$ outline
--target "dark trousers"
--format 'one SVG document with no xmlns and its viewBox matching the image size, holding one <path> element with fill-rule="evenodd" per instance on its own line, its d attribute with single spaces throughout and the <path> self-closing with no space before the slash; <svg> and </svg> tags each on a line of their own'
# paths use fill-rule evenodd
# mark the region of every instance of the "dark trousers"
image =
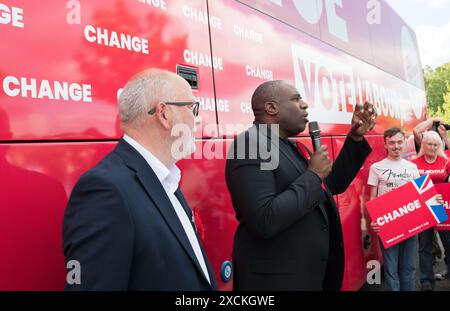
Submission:
<svg viewBox="0 0 450 311">
<path fill-rule="evenodd" d="M 435 281 L 435 277 L 433 269 L 433 255 L 432 250 L 434 234 L 434 230 L 435 229 L 431 228 L 419 234 L 419 248 L 420 270 L 420 281 L 422 285 L 427 283 L 434 286 Z M 450 231 L 438 231 L 441 240 L 444 248 L 447 265 L 449 267 L 450 259 L 449 261 L 450 251 Z"/>
<path fill-rule="evenodd" d="M 386 289 L 390 291 L 415 291 L 415 285 L 416 258 L 417 250 L 417 240 L 416 236 L 414 236 L 387 249 L 384 248 L 381 242 L 380 243 L 384 264 L 384 270 L 386 285 Z"/>
</svg>

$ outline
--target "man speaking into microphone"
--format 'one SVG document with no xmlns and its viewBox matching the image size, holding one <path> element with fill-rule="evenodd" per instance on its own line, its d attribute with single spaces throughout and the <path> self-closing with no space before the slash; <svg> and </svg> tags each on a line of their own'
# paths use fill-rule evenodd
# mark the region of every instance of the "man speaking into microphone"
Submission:
<svg viewBox="0 0 450 311">
<path fill-rule="evenodd" d="M 226 166 L 226 180 L 239 224 L 235 234 L 233 249 L 234 290 L 341 290 L 344 267 L 344 254 L 342 230 L 338 211 L 332 196 L 344 192 L 356 175 L 372 149 L 363 136 L 375 126 L 376 113 L 371 103 L 356 105 L 351 127 L 341 151 L 335 162 L 331 164 L 327 146 L 321 145 L 311 156 L 304 146 L 298 146 L 288 139 L 304 131 L 308 122 L 307 104 L 294 86 L 284 81 L 270 81 L 262 84 L 255 90 L 251 102 L 255 119 L 253 126 L 236 138 L 229 150 Z M 265 170 L 263 164 L 271 161 L 279 165 Z M 271 157 L 278 157 L 276 162 L 266 156 L 268 149 Z M 316 138 L 317 128 L 311 132 Z"/>
</svg>

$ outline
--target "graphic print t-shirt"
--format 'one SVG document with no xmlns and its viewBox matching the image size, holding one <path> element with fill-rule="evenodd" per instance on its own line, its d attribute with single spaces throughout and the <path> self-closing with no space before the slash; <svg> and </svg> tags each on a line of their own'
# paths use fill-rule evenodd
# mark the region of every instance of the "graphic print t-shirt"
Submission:
<svg viewBox="0 0 450 311">
<path fill-rule="evenodd" d="M 368 184 L 372 186 L 378 186 L 377 196 L 380 196 L 401 186 L 419 177 L 419 172 L 417 166 L 413 163 L 404 159 L 398 160 L 397 161 L 386 158 L 381 161 L 375 163 L 371 166 L 368 179 Z"/>
</svg>

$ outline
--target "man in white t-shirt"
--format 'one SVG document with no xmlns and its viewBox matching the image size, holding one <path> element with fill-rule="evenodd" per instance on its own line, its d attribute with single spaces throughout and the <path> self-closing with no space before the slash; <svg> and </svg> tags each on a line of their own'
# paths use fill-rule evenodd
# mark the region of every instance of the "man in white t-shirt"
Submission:
<svg viewBox="0 0 450 311">
<path fill-rule="evenodd" d="M 401 158 L 401 153 L 403 149 L 405 141 L 405 134 L 400 128 L 390 128 L 384 132 L 384 141 L 388 156 L 384 159 L 371 165 L 368 181 L 368 185 L 371 187 L 370 200 L 382 195 L 403 185 L 419 177 L 419 172 L 417 166 L 411 162 Z M 383 256 L 386 285 L 388 290 L 397 291 L 415 291 L 415 277 L 416 265 L 415 263 L 417 248 L 416 236 L 413 237 L 387 249 L 380 243 Z"/>
</svg>

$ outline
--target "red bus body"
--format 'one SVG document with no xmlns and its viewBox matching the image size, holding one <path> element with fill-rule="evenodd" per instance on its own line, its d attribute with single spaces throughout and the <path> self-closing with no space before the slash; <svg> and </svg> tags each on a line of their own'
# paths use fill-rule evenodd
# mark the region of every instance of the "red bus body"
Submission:
<svg viewBox="0 0 450 311">
<path fill-rule="evenodd" d="M 232 281 L 222 282 L 220 269 L 224 261 L 230 260 L 234 233 L 237 224 L 224 178 L 226 150 L 233 136 L 246 128 L 253 120 L 250 102 L 251 94 L 260 83 L 269 80 L 287 80 L 294 84 L 309 104 L 310 120 L 320 121 L 324 144 L 330 145 L 334 159 L 338 154 L 349 127 L 354 105 L 368 100 L 374 103 L 380 114 L 376 128 L 366 137 L 374 150 L 357 177 L 345 193 L 336 197 L 343 224 L 346 257 L 344 290 L 357 290 L 366 282 L 367 261 L 379 258 L 378 244 L 375 233 L 369 229 L 363 201 L 368 197 L 366 184 L 369 165 L 384 157 L 382 133 L 387 127 L 400 126 L 410 133 L 414 125 L 425 118 L 425 96 L 422 72 L 414 33 L 384 1 L 360 0 L 155 0 L 74 1 L 48 0 L 42 1 L 4 0 L 0 2 L 0 214 L 0 290 L 62 290 L 65 283 L 65 265 L 62 250 L 62 220 L 67 200 L 77 179 L 111 150 L 122 135 L 118 123 L 117 98 L 121 88 L 132 75 L 145 68 L 157 67 L 175 71 L 180 66 L 192 68 L 197 72 L 198 86 L 193 95 L 200 101 L 201 125 L 197 133 L 197 153 L 179 163 L 183 173 L 181 187 L 191 207 L 199 209 L 206 232 L 206 249 L 215 271 L 221 290 L 232 290 Z M 213 151 L 214 157 L 202 157 L 201 151 Z M 310 144 L 304 132 L 298 138 Z"/>
</svg>

